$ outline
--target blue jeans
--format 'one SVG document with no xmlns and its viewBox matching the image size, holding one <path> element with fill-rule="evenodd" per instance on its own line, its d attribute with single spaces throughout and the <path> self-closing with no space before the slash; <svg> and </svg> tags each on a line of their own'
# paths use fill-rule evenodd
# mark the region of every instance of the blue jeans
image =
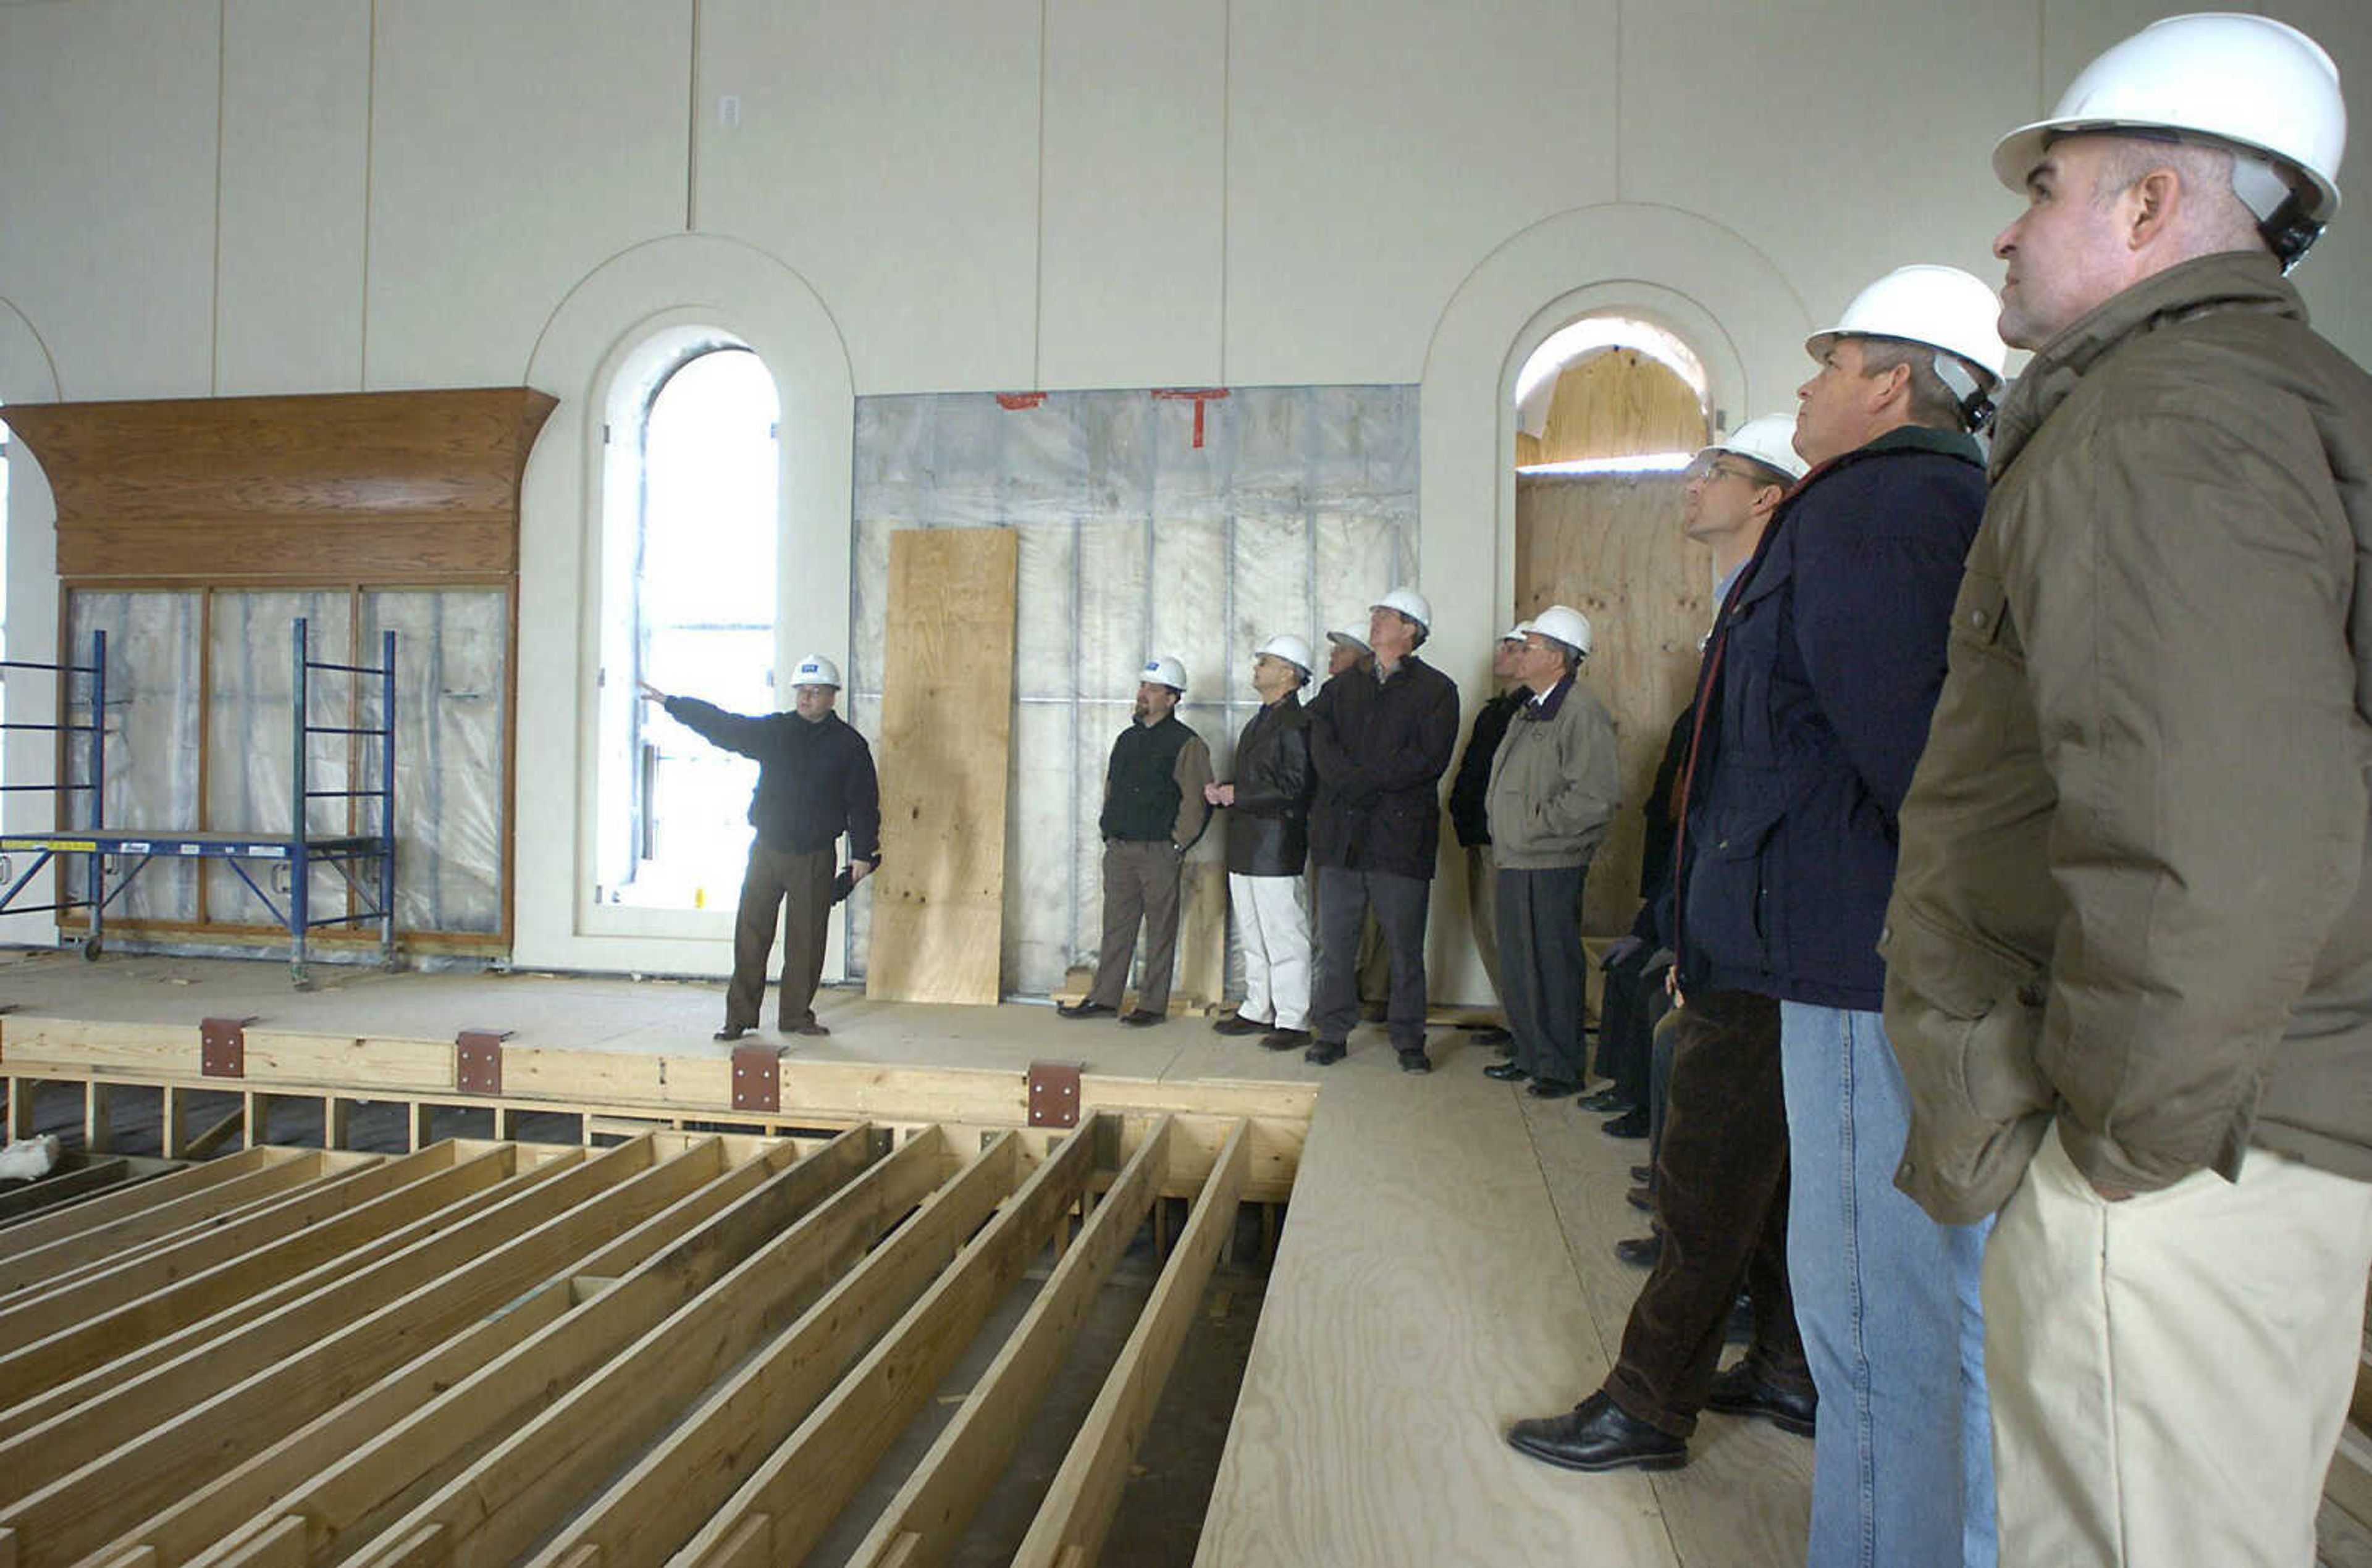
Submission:
<svg viewBox="0 0 2372 1568">
<path fill-rule="evenodd" d="M 1782 1003 L 1782 1053 L 1792 1167 L 1788 1264 L 1799 1325 L 1820 1400 L 1808 1568 L 1994 1568 L 1995 1534 L 1990 1424 L 1983 1375 L 1980 1270 L 1988 1223 L 1971 1226 L 1939 1226 L 1892 1184 L 1908 1131 L 1907 1093 L 1878 1014 Z"/>
</svg>

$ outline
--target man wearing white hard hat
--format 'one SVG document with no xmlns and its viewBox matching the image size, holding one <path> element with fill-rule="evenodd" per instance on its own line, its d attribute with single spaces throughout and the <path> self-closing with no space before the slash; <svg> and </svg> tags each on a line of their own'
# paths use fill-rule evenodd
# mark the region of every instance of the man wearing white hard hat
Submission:
<svg viewBox="0 0 2372 1568">
<path fill-rule="evenodd" d="M 1982 453 L 1971 432 L 1985 417 L 2006 361 L 1991 289 L 1959 269 L 1919 264 L 1880 276 L 1806 346 L 1820 368 L 1799 389 L 1794 445 L 1810 470 L 1787 494 L 1722 606 L 1702 665 L 1678 839 L 1675 908 L 1678 1007 L 1698 991 L 1756 993 L 1777 1001 L 1790 1159 L 1788 1272 L 1819 1400 L 1808 1561 L 1821 1564 L 1992 1564 L 1992 1493 L 1978 1297 L 1982 1229 L 1937 1225 L 1890 1183 L 1909 1110 L 1883 1028 L 1879 928 L 1893 874 L 1895 816 L 1928 730 L 1962 564 L 1984 503 Z M 1613 1406 L 1593 1434 L 1616 1446 L 1653 1446 Z"/>
<path fill-rule="evenodd" d="M 1491 672 L 1496 691 L 1477 712 L 1453 772 L 1448 805 L 1451 824 L 1466 859 L 1468 919 L 1495 998 L 1504 1001 L 1496 918 L 1496 877 L 1492 859 L 1488 798 L 1493 761 L 1515 715 L 1532 696 L 1520 676 L 1529 623 L 1517 621 L 1502 633 L 1494 649 Z M 1496 1027 L 1475 1034 L 1476 1042 L 1497 1045 L 1504 1056 L 1514 1056 L 1513 1034 L 1505 1027 Z"/>
<path fill-rule="evenodd" d="M 760 772 L 748 816 L 755 832 L 737 912 L 733 971 L 727 993 L 727 1018 L 715 1040 L 736 1040 L 758 1027 L 779 911 L 785 949 L 776 1025 L 782 1032 L 815 1036 L 830 1034 L 812 1009 L 823 966 L 831 907 L 878 865 L 880 821 L 876 772 L 866 740 L 833 712 L 842 679 L 834 664 L 821 655 L 808 655 L 793 670 L 794 712 L 754 716 L 729 714 L 696 699 L 667 695 L 645 680 L 640 695 L 714 744 L 759 761 Z M 835 844 L 844 833 L 849 841 L 849 865 L 835 878 Z"/>
<path fill-rule="evenodd" d="M 1508 1436 L 1518 1449 L 1576 1469 L 1668 1468 L 1686 1461 L 1688 1445 L 1703 1410 L 1765 1420 L 1800 1436 L 1815 1433 L 1817 1400 L 1788 1288 L 1785 1260 L 1787 1148 L 1777 1000 L 1764 993 L 1697 986 L 1657 1032 L 1657 1051 L 1669 1050 L 1661 1131 L 1653 1146 L 1652 1202 L 1660 1232 L 1645 1243 L 1623 1243 L 1617 1256 L 1652 1253 L 1652 1272 L 1631 1309 L 1614 1367 L 1600 1388 L 1570 1415 L 1519 1423 Z M 1713 550 L 1716 606 L 1738 581 L 1781 500 L 1807 466 L 1792 447 L 1792 418 L 1758 418 L 1699 454 L 1684 490 L 1682 531 Z M 1673 943 L 1669 836 L 1643 872 L 1648 904 L 1629 939 L 1645 952 Z M 1752 1298 L 1752 1337 L 1746 1357 L 1726 1372 L 1716 1371 L 1733 1307 L 1743 1290 Z M 1682 714 L 1658 776 L 1678 777 L 1694 726 Z"/>
<path fill-rule="evenodd" d="M 2111 48 L 2079 74 L 2053 114 L 2003 139 L 1993 167 L 2028 205 L 2001 235 L 2004 337 L 2036 355 L 2001 411 L 1992 454 L 1994 484 L 1954 619 L 1948 677 L 1901 819 L 1901 865 L 1888 921 L 1887 1018 L 1916 1112 L 1897 1179 L 1935 1214 L 1956 1222 L 1999 1213 L 1984 1267 L 2004 1562 L 2219 1567 L 2315 1562 L 2317 1505 L 2357 1376 L 2372 1221 L 2372 883 L 2366 873 L 2372 701 L 2372 379 L 2309 329 L 2299 296 L 2283 278 L 2335 208 L 2345 110 L 2331 57 L 2296 28 L 2252 14 L 2162 19 Z"/>
<path fill-rule="evenodd" d="M 1308 1045 L 1312 953 L 1304 894 L 1308 811 L 1315 785 L 1301 691 L 1310 679 L 1314 656 L 1303 637 L 1284 633 L 1265 640 L 1256 650 L 1251 680 L 1263 703 L 1238 738 L 1230 782 L 1205 784 L 1205 799 L 1229 810 L 1225 830 L 1230 910 L 1246 988 L 1238 1008 L 1213 1025 L 1223 1035 L 1260 1034 L 1268 1050 L 1300 1049 Z"/>
<path fill-rule="evenodd" d="M 1309 706 L 1312 753 L 1320 782 L 1311 819 L 1311 854 L 1318 866 L 1320 930 L 1313 1042 L 1304 1056 L 1321 1067 L 1342 1059 L 1359 1014 L 1355 967 L 1361 922 L 1371 909 L 1381 930 L 1392 970 L 1386 1024 L 1402 1071 L 1426 1074 L 1433 1065 L 1425 1050 L 1424 932 L 1439 830 L 1438 786 L 1457 741 L 1459 703 L 1455 683 L 1417 656 L 1433 615 L 1423 595 L 1403 587 L 1383 596 L 1371 609 L 1366 641 L 1376 659 L 1372 673 L 1356 672 L 1330 680 Z"/>
<path fill-rule="evenodd" d="M 1584 965 L 1578 916 L 1587 869 L 1620 799 L 1620 769 L 1612 720 L 1600 701 L 1576 679 L 1593 640 L 1588 619 L 1569 606 L 1552 605 L 1526 622 L 1518 674 L 1529 694 L 1494 754 L 1485 798 L 1494 876 L 1502 993 L 1516 1051 L 1509 1061 L 1485 1068 L 1486 1074 L 1506 1081 L 1530 1080 L 1526 1092 L 1538 1098 L 1558 1098 L 1576 1092 L 1586 1067 Z"/>
<path fill-rule="evenodd" d="M 1109 762 L 1099 827 L 1104 842 L 1102 935 L 1095 980 L 1084 999 L 1057 1008 L 1065 1018 L 1119 1016 L 1142 924 L 1146 942 L 1136 1006 L 1122 1016 L 1122 1023 L 1142 1028 L 1165 1023 L 1174 971 L 1182 858 L 1207 826 L 1210 805 L 1203 791 L 1213 776 L 1207 746 L 1174 712 L 1187 687 L 1186 671 L 1175 657 L 1157 655 L 1141 668 L 1132 721 L 1115 742 Z"/>
</svg>

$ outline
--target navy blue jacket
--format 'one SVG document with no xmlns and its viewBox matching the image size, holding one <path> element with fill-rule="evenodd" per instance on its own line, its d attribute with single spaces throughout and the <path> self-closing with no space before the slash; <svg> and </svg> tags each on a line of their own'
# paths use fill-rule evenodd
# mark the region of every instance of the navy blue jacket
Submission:
<svg viewBox="0 0 2372 1568">
<path fill-rule="evenodd" d="M 1813 470 L 1781 503 L 1752 562 L 1725 604 L 1699 679 L 1705 718 L 1690 777 L 1679 916 L 1682 982 L 1753 992 L 1817 1005 L 1876 1012 L 1882 1005 L 1884 972 L 1877 947 L 1895 871 L 1899 813 L 1943 682 L 1952 606 L 1986 497 L 1982 452 L 1971 436 L 1902 426 Z"/>
</svg>

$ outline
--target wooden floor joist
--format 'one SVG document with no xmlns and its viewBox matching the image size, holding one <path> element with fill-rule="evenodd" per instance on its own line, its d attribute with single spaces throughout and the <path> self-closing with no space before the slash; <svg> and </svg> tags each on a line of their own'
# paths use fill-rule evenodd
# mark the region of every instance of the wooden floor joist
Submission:
<svg viewBox="0 0 2372 1568">
<path fill-rule="evenodd" d="M 609 1146 L 450 1139 L 398 1156 L 259 1146 L 0 1223 L 0 1563 L 8 1568 L 471 1568 L 526 1561 L 548 1568 L 799 1561 L 831 1530 L 864 1538 L 863 1568 L 923 1568 L 949 1560 L 1076 1345 L 1090 1307 L 1167 1193 L 1192 1195 L 1192 1212 L 1048 1503 L 1064 1560 L 1093 1551 L 1261 1147 L 1288 1180 L 1298 1132 L 1209 1109 L 1218 1096 L 1087 1113 L 1075 1129 L 834 1114 L 796 1136 L 640 1128 Z M 987 1360 L 916 1469 L 877 1481 L 878 1468 L 968 1353 Z M 249 1086 L 242 1108 L 306 1090 Z"/>
</svg>

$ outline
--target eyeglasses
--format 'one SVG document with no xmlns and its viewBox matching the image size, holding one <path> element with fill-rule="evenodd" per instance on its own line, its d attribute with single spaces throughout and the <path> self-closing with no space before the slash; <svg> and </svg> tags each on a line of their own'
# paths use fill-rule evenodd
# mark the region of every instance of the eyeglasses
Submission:
<svg viewBox="0 0 2372 1568">
<path fill-rule="evenodd" d="M 1726 464 L 1716 458 L 1705 457 L 1693 461 L 1683 472 L 1684 481 L 1709 484 L 1720 479 L 1728 478 L 1750 483 L 1757 482 L 1754 475 L 1744 470 Z"/>
</svg>

